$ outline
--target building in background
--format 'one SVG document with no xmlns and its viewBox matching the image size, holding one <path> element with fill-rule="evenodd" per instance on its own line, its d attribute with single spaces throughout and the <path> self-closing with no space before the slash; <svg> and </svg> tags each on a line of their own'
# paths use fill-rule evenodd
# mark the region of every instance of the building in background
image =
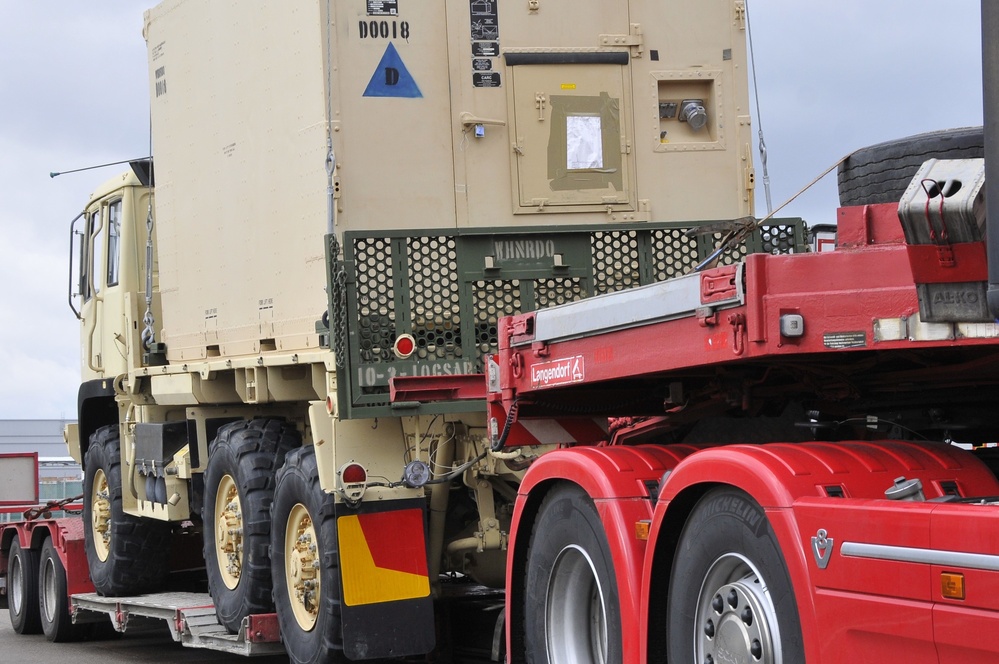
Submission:
<svg viewBox="0 0 999 664">
<path fill-rule="evenodd" d="M 63 427 L 73 420 L 0 420 L 0 455 L 36 452 L 39 459 L 39 500 L 43 503 L 47 501 L 74 497 L 82 494 L 82 470 L 79 464 L 69 456 L 63 437 Z M 8 520 L 19 515 L 0 515 L 0 520 Z"/>
</svg>

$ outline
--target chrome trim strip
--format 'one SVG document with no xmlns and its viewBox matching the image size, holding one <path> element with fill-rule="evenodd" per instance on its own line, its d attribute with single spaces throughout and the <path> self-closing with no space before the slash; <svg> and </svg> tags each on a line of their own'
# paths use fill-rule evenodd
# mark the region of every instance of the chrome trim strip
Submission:
<svg viewBox="0 0 999 664">
<path fill-rule="evenodd" d="M 840 552 L 842 556 L 936 565 L 948 567 L 956 567 L 992 571 L 999 571 L 999 556 L 992 555 L 950 551 L 848 542 L 841 544 Z"/>
<path fill-rule="evenodd" d="M 737 263 L 736 290 L 731 297 L 705 305 L 701 303 L 701 273 L 695 273 L 661 282 L 591 297 L 538 311 L 535 316 L 535 334 L 531 342 L 557 342 L 581 337 L 585 335 L 609 332 L 693 316 L 703 307 L 716 310 L 743 305 L 745 301 L 744 282 L 745 263 Z"/>
</svg>

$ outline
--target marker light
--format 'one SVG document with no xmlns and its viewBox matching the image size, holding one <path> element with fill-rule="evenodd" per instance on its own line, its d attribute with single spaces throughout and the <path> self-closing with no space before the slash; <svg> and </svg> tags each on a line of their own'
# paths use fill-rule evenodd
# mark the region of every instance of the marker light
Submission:
<svg viewBox="0 0 999 664">
<path fill-rule="evenodd" d="M 355 463 L 349 463 L 341 469 L 341 477 L 344 484 L 353 484 L 364 483 L 366 480 L 366 471 L 362 465 Z"/>
<path fill-rule="evenodd" d="M 965 592 L 964 575 L 957 573 L 942 572 L 941 575 L 941 592 L 943 597 L 948 599 L 965 600 Z"/>
<path fill-rule="evenodd" d="M 393 347 L 394 353 L 398 359 L 406 359 L 412 355 L 416 349 L 416 340 L 411 334 L 401 334 L 396 340 Z"/>
<path fill-rule="evenodd" d="M 342 496 L 346 502 L 353 504 L 359 502 L 363 496 L 367 487 L 366 483 L 367 477 L 366 469 L 361 465 L 353 461 L 350 461 L 339 469 L 338 474 L 338 491 Z"/>
<path fill-rule="evenodd" d="M 650 534 L 651 520 L 640 520 L 635 523 L 635 535 L 637 540 L 648 541 Z"/>
</svg>

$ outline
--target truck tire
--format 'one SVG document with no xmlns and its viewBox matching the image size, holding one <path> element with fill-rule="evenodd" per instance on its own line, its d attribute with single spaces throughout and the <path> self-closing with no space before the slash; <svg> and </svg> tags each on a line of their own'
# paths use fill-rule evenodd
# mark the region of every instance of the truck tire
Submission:
<svg viewBox="0 0 999 664">
<path fill-rule="evenodd" d="M 886 142 L 863 148 L 851 154 L 838 168 L 838 184 L 840 204 L 846 206 L 898 202 L 922 163 L 930 158 L 945 159 L 979 158 L 984 156 L 983 127 L 969 127 L 926 133 Z"/>
<path fill-rule="evenodd" d="M 607 537 L 593 502 L 583 490 L 572 484 L 561 484 L 553 489 L 542 502 L 527 553 L 525 596 L 525 642 L 527 661 L 532 664 L 604 664 L 622 661 L 620 602 Z"/>
<path fill-rule="evenodd" d="M 39 611 L 42 630 L 48 640 L 55 643 L 77 641 L 89 636 L 91 624 L 73 624 L 69 609 L 69 602 L 65 569 L 50 537 L 41 548 L 38 578 L 39 602 Z"/>
<path fill-rule="evenodd" d="M 222 427 L 211 449 L 204 477 L 205 485 L 203 512 L 204 551 L 209 588 L 219 621 L 231 633 L 236 633 L 245 617 L 253 613 L 273 613 L 270 553 L 270 513 L 276 472 L 288 451 L 300 445 L 300 438 L 294 426 L 280 420 L 235 421 Z"/>
<path fill-rule="evenodd" d="M 38 565 L 39 557 L 37 551 L 22 548 L 19 542 L 15 537 L 8 552 L 7 584 L 10 619 L 15 632 L 23 635 L 41 633 L 41 624 L 38 608 Z"/>
<path fill-rule="evenodd" d="M 83 511 L 85 547 L 91 579 L 97 592 L 105 596 L 128 596 L 156 590 L 164 583 L 168 569 L 168 559 L 171 528 L 169 523 L 125 514 L 122 504 L 122 481 L 120 463 L 120 445 L 118 425 L 99 428 L 91 437 L 84 461 L 84 498 Z"/>
<path fill-rule="evenodd" d="M 687 663 L 734 661 L 765 662 L 769 664 L 794 664 L 805 661 L 799 617 L 788 572 L 772 528 L 762 508 L 743 492 L 728 487 L 710 491 L 699 501 L 683 529 L 673 567 L 668 597 L 667 644 L 670 662 Z"/>
<path fill-rule="evenodd" d="M 282 468 L 278 471 L 272 512 L 271 559 L 274 587 L 273 598 L 285 647 L 291 662 L 298 664 L 319 664 L 344 662 L 340 607 L 339 563 L 333 497 L 321 490 L 314 449 L 309 445 L 288 453 Z"/>
</svg>

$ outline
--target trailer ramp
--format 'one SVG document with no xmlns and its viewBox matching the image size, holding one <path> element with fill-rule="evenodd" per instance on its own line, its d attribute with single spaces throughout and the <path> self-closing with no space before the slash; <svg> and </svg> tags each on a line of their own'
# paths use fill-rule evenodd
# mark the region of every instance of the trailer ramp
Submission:
<svg viewBox="0 0 999 664">
<path fill-rule="evenodd" d="M 125 633 L 131 616 L 165 621 L 174 640 L 185 646 L 220 651 L 245 656 L 259 656 L 285 654 L 280 638 L 276 614 L 251 615 L 245 618 L 237 634 L 230 634 L 217 620 L 211 597 L 206 593 L 177 592 L 131 597 L 104 597 L 94 593 L 76 594 L 71 597 L 71 612 L 76 622 L 79 612 L 96 612 L 108 615 L 117 631 Z"/>
</svg>

